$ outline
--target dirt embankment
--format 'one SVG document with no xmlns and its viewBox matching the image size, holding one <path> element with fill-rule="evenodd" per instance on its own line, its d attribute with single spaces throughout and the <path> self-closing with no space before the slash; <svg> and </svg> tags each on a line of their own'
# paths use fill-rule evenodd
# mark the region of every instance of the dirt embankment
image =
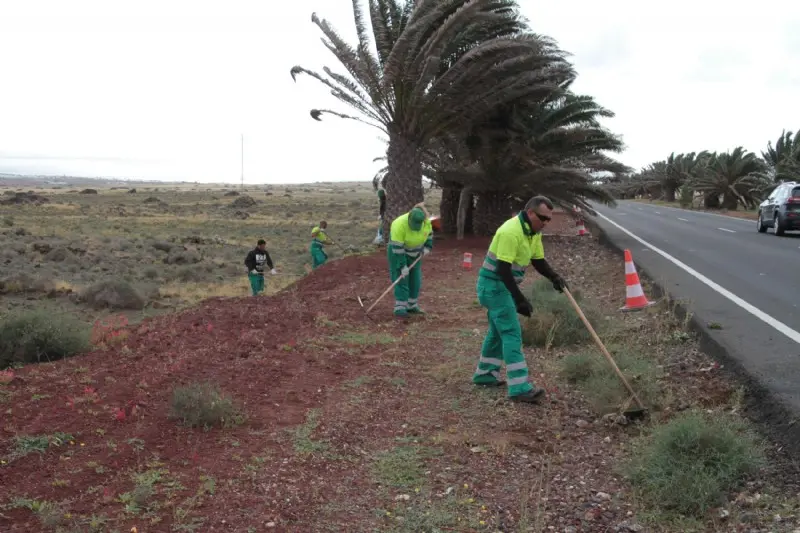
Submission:
<svg viewBox="0 0 800 533">
<path fill-rule="evenodd" d="M 489 239 L 459 241 L 440 241 L 424 264 L 422 305 L 428 316 L 402 324 L 391 318 L 391 293 L 366 318 L 356 296 L 369 305 L 390 284 L 384 254 L 345 258 L 318 269 L 286 291 L 271 297 L 211 300 L 178 315 L 159 317 L 114 337 L 107 348 L 67 360 L 25 367 L 3 388 L 0 457 L 11 458 L 19 449 L 19 436 L 62 435 L 44 451 L 7 461 L 0 468 L 5 493 L 12 502 L 0 511 L 0 531 L 42 531 L 44 520 L 78 527 L 100 522 L 99 531 L 239 531 L 431 531 L 545 531 L 642 531 L 635 500 L 613 466 L 638 428 L 615 424 L 596 416 L 580 393 L 560 379 L 556 364 L 565 351 L 526 349 L 534 380 L 548 390 L 548 398 L 540 407 L 505 404 L 502 391 L 476 391 L 469 382 L 486 328 L 485 312 L 476 304 L 475 281 Z M 624 318 L 626 334 L 670 364 L 667 379 L 680 394 L 671 399 L 662 415 L 667 418 L 689 400 L 707 409 L 725 405 L 733 390 L 689 341 L 669 339 L 661 326 L 667 310 Z M 607 314 L 614 316 L 624 297 L 623 262 L 589 238 L 545 237 L 546 254 L 559 271 Z M 240 406 L 245 417 L 232 427 L 205 431 L 183 428 L 168 416 L 174 386 L 205 380 L 214 382 Z M 26 502 L 50 502 L 56 517 L 32 511 Z M 465 252 L 473 253 L 473 269 L 463 271 L 460 260 Z M 745 491 L 761 491 L 767 481 L 758 480 Z"/>
</svg>

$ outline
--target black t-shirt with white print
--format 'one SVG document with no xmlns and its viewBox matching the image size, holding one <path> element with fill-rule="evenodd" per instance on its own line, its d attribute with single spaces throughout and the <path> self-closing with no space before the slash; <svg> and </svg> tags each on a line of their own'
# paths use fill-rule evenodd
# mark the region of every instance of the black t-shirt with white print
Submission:
<svg viewBox="0 0 800 533">
<path fill-rule="evenodd" d="M 269 253 L 267 250 L 259 250 L 257 247 L 249 252 L 245 260 L 245 265 L 247 266 L 248 272 L 255 270 L 259 273 L 263 274 L 264 270 L 264 264 L 266 263 L 271 270 L 274 267 Z"/>
</svg>

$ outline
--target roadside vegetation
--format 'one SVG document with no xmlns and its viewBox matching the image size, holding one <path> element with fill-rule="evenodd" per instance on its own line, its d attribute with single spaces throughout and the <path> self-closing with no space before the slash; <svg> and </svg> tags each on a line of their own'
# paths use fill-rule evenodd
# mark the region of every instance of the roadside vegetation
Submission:
<svg viewBox="0 0 800 533">
<path fill-rule="evenodd" d="M 605 187 L 616 199 L 644 199 L 682 208 L 718 210 L 729 214 L 756 219 L 755 209 L 778 184 L 789 181 L 800 181 L 800 131 L 793 132 L 783 130 L 773 146 L 772 140 L 759 155 L 746 150 L 740 146 L 726 152 L 709 152 L 673 153 L 666 159 L 652 163 L 638 172 L 612 177 L 606 183 Z"/>
</svg>

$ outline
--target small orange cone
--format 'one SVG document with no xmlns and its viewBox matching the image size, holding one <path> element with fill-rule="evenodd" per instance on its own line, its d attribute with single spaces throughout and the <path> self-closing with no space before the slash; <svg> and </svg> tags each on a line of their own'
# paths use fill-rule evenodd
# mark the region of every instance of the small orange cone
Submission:
<svg viewBox="0 0 800 533">
<path fill-rule="evenodd" d="M 626 311 L 634 311 L 646 308 L 656 303 L 648 301 L 643 291 L 637 271 L 633 262 L 630 250 L 626 249 L 624 251 L 626 282 L 626 305 L 619 310 Z"/>
<path fill-rule="evenodd" d="M 462 268 L 466 270 L 467 269 L 471 269 L 472 263 L 472 254 L 470 253 L 464 253 L 463 259 L 462 262 Z"/>
<path fill-rule="evenodd" d="M 578 219 L 577 224 L 577 235 L 580 236 L 589 235 L 588 231 L 585 228 L 584 223 L 582 219 Z"/>
</svg>

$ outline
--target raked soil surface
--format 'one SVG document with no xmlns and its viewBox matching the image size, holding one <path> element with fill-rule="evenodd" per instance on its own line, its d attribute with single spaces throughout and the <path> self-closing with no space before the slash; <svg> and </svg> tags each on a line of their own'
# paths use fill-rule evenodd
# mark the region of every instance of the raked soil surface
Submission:
<svg viewBox="0 0 800 533">
<path fill-rule="evenodd" d="M 535 381 L 549 391 L 539 406 L 509 404 L 500 390 L 477 390 L 469 383 L 486 329 L 485 312 L 477 305 L 474 284 L 489 239 L 436 242 L 434 253 L 424 260 L 421 303 L 428 315 L 402 324 L 391 317 L 391 293 L 366 318 L 357 295 L 369 306 L 389 284 L 384 252 L 334 261 L 272 297 L 208 300 L 197 308 L 144 322 L 103 349 L 66 360 L 20 368 L 11 383 L 0 385 L 0 499 L 0 532 L 62 531 L 215 532 L 399 532 L 656 531 L 644 526 L 636 500 L 616 469 L 628 443 L 642 428 L 595 416 L 582 395 L 558 376 L 558 361 L 568 350 L 525 349 Z M 678 334 L 667 304 L 644 313 L 620 316 L 625 291 L 623 261 L 589 237 L 575 237 L 573 223 L 556 230 L 565 236 L 545 236 L 545 251 L 552 264 L 604 314 L 619 320 L 631 344 L 648 351 L 664 365 L 671 401 L 657 416 L 663 419 L 690 405 L 727 410 L 735 390 L 690 340 Z M 168 418 L 173 387 L 205 380 L 213 381 L 239 405 L 245 417 L 230 428 L 188 429 Z M 753 502 L 773 485 L 774 472 L 766 471 L 742 490 L 739 504 L 730 503 L 727 519 L 715 512 L 707 523 L 708 531 L 791 531 L 797 520 L 787 509 Z M 17 436 L 64 433 L 43 452 L 14 457 Z M 473 269 L 461 269 L 463 253 L 473 253 Z"/>
</svg>

